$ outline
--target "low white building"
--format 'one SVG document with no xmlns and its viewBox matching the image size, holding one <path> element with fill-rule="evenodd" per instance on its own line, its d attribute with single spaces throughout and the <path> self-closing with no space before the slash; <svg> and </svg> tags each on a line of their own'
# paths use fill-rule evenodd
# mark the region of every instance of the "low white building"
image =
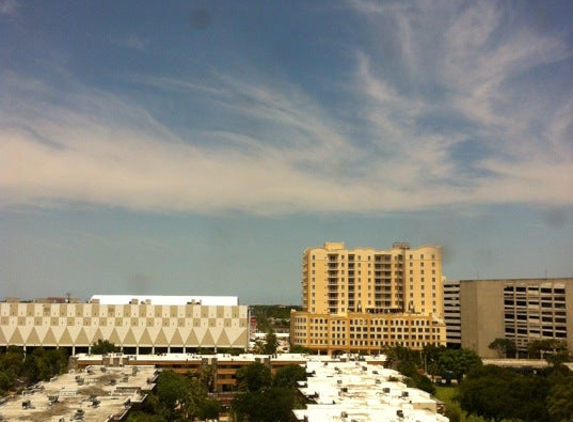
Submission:
<svg viewBox="0 0 573 422">
<path fill-rule="evenodd" d="M 306 409 L 298 409 L 293 411 L 298 421 L 311 422 L 363 422 L 386 421 L 448 422 L 448 418 L 439 413 L 442 407 L 440 403 L 425 391 L 407 387 L 402 381 L 404 377 L 398 372 L 387 369 L 380 365 L 375 365 L 359 360 L 344 359 L 337 361 L 321 357 L 307 361 L 307 371 L 310 375 L 300 390 L 313 404 L 309 404 Z"/>
</svg>

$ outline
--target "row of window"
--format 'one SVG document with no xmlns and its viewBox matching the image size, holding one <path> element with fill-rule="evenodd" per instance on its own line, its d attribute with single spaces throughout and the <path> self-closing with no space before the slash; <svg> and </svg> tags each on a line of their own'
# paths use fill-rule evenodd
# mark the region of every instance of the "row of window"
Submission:
<svg viewBox="0 0 573 422">
<path fill-rule="evenodd" d="M 552 294 L 556 295 L 560 294 L 565 295 L 565 287 L 542 287 L 538 285 L 520 286 L 508 285 L 504 285 L 504 292 L 509 293 L 515 292 L 516 293 L 533 293 L 538 292 L 548 294 Z"/>
<path fill-rule="evenodd" d="M 352 340 L 356 339 L 371 340 L 387 340 L 391 339 L 406 340 L 424 340 L 428 341 L 432 339 L 436 339 L 436 335 L 424 334 L 383 334 L 369 334 L 371 335 L 363 334 L 351 334 L 348 336 L 338 334 L 331 337 L 332 342 L 347 339 Z M 312 333 L 310 335 L 310 340 L 319 338 L 325 339 L 328 337 L 316 335 Z"/>
<path fill-rule="evenodd" d="M 507 320 L 515 320 L 536 322 L 538 323 L 540 319 L 544 322 L 565 324 L 567 322 L 566 317 L 562 316 L 556 317 L 549 315 L 540 316 L 539 314 L 535 315 L 520 314 L 506 313 L 504 318 Z"/>
<path fill-rule="evenodd" d="M 511 327 L 506 327 L 505 332 L 507 337 L 513 337 L 515 334 L 520 335 L 527 337 L 531 337 L 535 338 L 540 336 L 540 334 L 545 338 L 567 338 L 567 334 L 566 330 L 557 331 L 549 330 L 545 330 L 541 331 L 537 330 L 528 330 L 523 328 L 517 329 L 517 330 Z"/>
<path fill-rule="evenodd" d="M 383 257 L 386 261 L 390 260 L 392 256 L 391 254 L 386 254 L 382 255 L 375 255 L 376 262 L 380 262 Z M 338 259 L 336 258 L 345 259 L 347 256 L 343 254 L 331 253 L 327 255 L 329 259 Z M 349 254 L 347 259 L 350 261 L 355 261 L 355 256 L 358 261 L 361 261 L 361 256 L 357 255 Z M 402 259 L 402 255 L 394 255 L 395 259 Z M 419 257 L 420 260 L 424 260 L 426 255 L 422 254 Z M 416 259 L 413 254 L 409 254 L 409 259 Z M 367 255 L 367 260 L 371 262 L 372 255 Z M 435 254 L 431 254 L 431 259 L 435 259 Z M 316 260 L 316 255 L 312 255 L 312 260 Z"/>
<path fill-rule="evenodd" d="M 346 320 L 340 319 L 341 320 L 334 319 L 330 320 L 331 326 L 345 326 L 348 321 L 350 326 L 365 326 L 369 324 L 371 326 L 384 325 L 407 326 L 423 326 L 430 325 L 430 321 L 423 319 L 406 320 L 402 319 L 384 319 L 378 318 L 368 319 L 359 318 L 355 319 Z M 311 325 L 322 325 L 327 324 L 329 320 L 326 318 L 310 318 Z M 295 319 L 295 323 L 306 323 L 307 318 L 296 317 Z"/>
<path fill-rule="evenodd" d="M 140 313 L 138 316 L 137 313 L 130 313 L 122 314 L 99 312 L 100 313 L 86 312 L 59 312 L 61 313 L 49 312 L 40 313 L 38 312 L 15 312 L 17 311 L 7 312 L 5 311 L 0 313 L 2 317 L 6 317 L 10 316 L 15 317 L 87 317 L 94 318 L 101 317 L 124 318 L 143 318 L 147 317 L 166 318 L 238 318 L 238 314 L 217 314 L 217 315 L 206 313 L 197 313 L 193 314 L 175 313 L 170 314 L 154 312 L 156 313 Z"/>
<path fill-rule="evenodd" d="M 376 341 L 354 340 L 344 341 L 346 340 L 338 340 L 331 343 L 325 340 L 319 339 L 314 339 L 309 343 L 314 346 L 325 346 L 329 347 L 334 346 L 349 347 L 357 347 L 382 348 L 386 346 L 403 346 L 417 348 L 421 348 L 429 344 L 434 344 L 439 343 L 439 339 L 435 339 L 424 341 L 417 341 L 414 339 L 410 340 L 406 339 L 396 339 L 388 341 Z M 296 344 L 305 344 L 303 341 Z"/>
<path fill-rule="evenodd" d="M 145 320 L 139 319 L 136 321 L 131 320 L 111 321 L 106 318 L 91 318 L 88 320 L 78 320 L 74 319 L 70 320 L 62 318 L 53 318 L 50 320 L 45 319 L 39 320 L 37 318 L 21 320 L 12 318 L 8 321 L 2 321 L 2 326 L 6 326 L 10 325 L 15 326 L 45 326 L 52 327 L 59 326 L 63 327 L 80 326 L 93 326 L 132 327 L 160 327 L 158 326 L 167 327 L 223 327 L 244 327 L 248 324 L 242 321 L 220 321 L 196 320 L 192 322 L 190 320 L 182 321 L 176 321 L 169 319 L 164 319 L 160 320 L 150 319 Z"/>
</svg>

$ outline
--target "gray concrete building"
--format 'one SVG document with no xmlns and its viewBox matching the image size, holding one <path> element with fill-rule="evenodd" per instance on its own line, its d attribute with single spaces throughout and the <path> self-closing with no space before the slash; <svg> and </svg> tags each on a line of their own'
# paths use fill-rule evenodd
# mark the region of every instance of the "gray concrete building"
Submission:
<svg viewBox="0 0 573 422">
<path fill-rule="evenodd" d="M 444 320 L 446 324 L 446 334 L 447 346 L 453 348 L 461 348 L 461 319 L 460 296 L 460 281 L 458 280 L 453 281 L 445 280 L 443 285 L 444 309 Z"/>
<path fill-rule="evenodd" d="M 554 339 L 566 341 L 570 350 L 573 349 L 573 278 L 542 278 L 534 279 L 461 280 L 460 285 L 460 302 L 461 346 L 476 351 L 482 358 L 497 358 L 496 352 L 487 346 L 497 338 L 504 338 L 514 342 L 518 351 L 525 352 L 530 341 L 544 339 Z"/>
</svg>

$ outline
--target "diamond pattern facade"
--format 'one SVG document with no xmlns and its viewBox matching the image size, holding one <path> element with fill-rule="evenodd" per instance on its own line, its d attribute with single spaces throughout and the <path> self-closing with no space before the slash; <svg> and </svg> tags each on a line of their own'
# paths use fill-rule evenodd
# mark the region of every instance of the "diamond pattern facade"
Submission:
<svg viewBox="0 0 573 422">
<path fill-rule="evenodd" d="M 118 305 L 104 305 L 97 303 L 47 303 L 3 302 L 0 306 L 0 345 L 59 347 L 87 347 L 99 340 L 107 340 L 121 347 L 198 348 L 196 347 L 244 348 L 248 347 L 249 331 L 249 308 L 241 305 L 224 306 L 192 304 L 186 305 L 156 305 L 145 303 Z"/>
</svg>

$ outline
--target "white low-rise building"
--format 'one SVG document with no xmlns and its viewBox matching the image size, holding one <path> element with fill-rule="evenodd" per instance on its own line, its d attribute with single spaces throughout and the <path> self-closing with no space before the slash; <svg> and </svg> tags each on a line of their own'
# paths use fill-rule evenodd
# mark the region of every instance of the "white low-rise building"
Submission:
<svg viewBox="0 0 573 422">
<path fill-rule="evenodd" d="M 306 422 L 341 422 L 408 421 L 431 422 L 447 422 L 448 418 L 439 413 L 442 404 L 425 391 L 405 386 L 401 373 L 359 360 L 344 360 L 336 361 L 318 358 L 307 361 L 307 370 L 309 377 L 300 390 L 312 403 L 305 409 L 293 410 L 297 419 Z"/>
</svg>

